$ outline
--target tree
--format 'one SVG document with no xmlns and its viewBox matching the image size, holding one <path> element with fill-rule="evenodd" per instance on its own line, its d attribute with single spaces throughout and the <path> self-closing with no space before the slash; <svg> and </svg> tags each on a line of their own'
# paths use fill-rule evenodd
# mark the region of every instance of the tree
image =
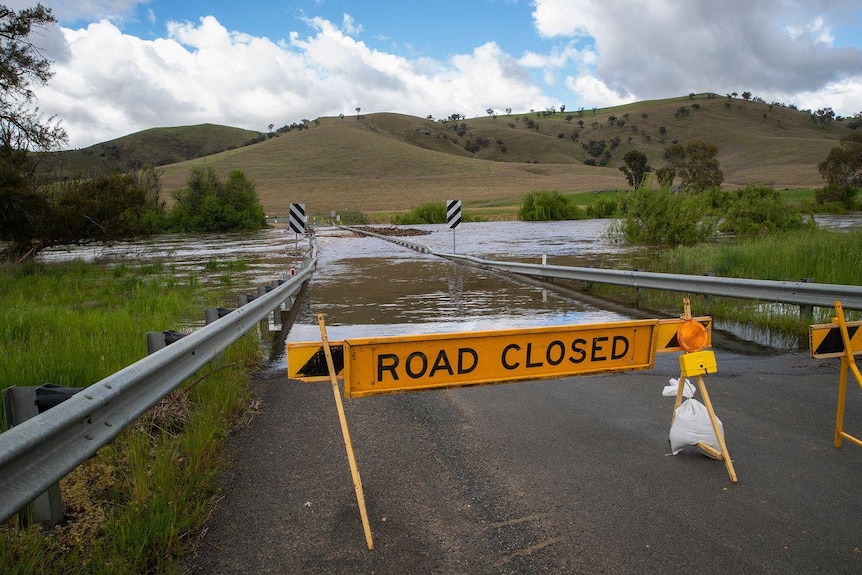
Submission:
<svg viewBox="0 0 862 575">
<path fill-rule="evenodd" d="M 817 110 L 811 113 L 811 117 L 814 122 L 821 127 L 829 125 L 835 120 L 835 114 L 831 107 L 825 107 Z"/>
<path fill-rule="evenodd" d="M 827 181 L 829 185 L 841 187 L 862 187 L 862 133 L 852 132 L 841 140 L 839 145 L 832 148 L 828 154 L 826 159 L 817 166 L 822 177 Z"/>
<path fill-rule="evenodd" d="M 240 170 L 232 170 L 226 180 L 222 180 L 211 166 L 204 168 L 200 167 L 193 169 L 185 189 L 172 193 L 176 203 L 169 215 L 168 219 L 170 228 L 179 231 L 191 231 L 212 232 L 262 228 L 266 226 L 264 211 L 260 203 L 255 184 Z"/>
<path fill-rule="evenodd" d="M 623 159 L 625 166 L 618 168 L 625 174 L 630 186 L 635 189 L 639 188 L 643 183 L 647 174 L 653 170 L 648 163 L 647 156 L 642 152 L 638 150 L 631 150 L 624 155 Z"/>
<path fill-rule="evenodd" d="M 159 199 L 160 185 L 158 175 L 152 166 L 133 173 L 114 173 L 92 178 L 67 181 L 47 187 L 34 186 L 35 180 L 23 171 L 4 167 L 0 184 L 0 222 L 0 239 L 10 242 L 2 255 L 7 259 L 21 261 L 32 258 L 41 251 L 53 246 L 111 241 L 147 234 L 160 228 L 163 218 L 164 203 Z M 22 158 L 22 151 L 12 156 Z"/>
<path fill-rule="evenodd" d="M 58 148 L 67 141 L 66 133 L 55 121 L 54 117 L 45 119 L 34 104 L 35 96 L 33 89 L 37 86 L 44 86 L 52 76 L 49 62 L 32 42 L 31 35 L 36 29 L 45 29 L 56 21 L 49 9 L 39 4 L 33 8 L 23 9 L 19 13 L 0 4 L 0 144 L 7 155 L 11 150 L 47 150 Z"/>
<path fill-rule="evenodd" d="M 695 139 L 688 141 L 685 145 L 679 144 L 671 144 L 665 148 L 665 158 L 670 166 L 681 179 L 681 184 L 695 191 L 702 191 L 707 189 L 720 187 L 723 180 L 723 176 L 717 156 L 717 147 L 712 143 Z"/>
<path fill-rule="evenodd" d="M 33 89 L 35 85 L 45 85 L 51 76 L 49 61 L 42 56 L 29 38 L 34 29 L 44 28 L 56 21 L 49 10 L 40 5 L 17 12 L 0 4 L 0 240 L 13 242 L 9 251 L 17 258 L 31 250 L 18 242 L 26 242 L 40 235 L 34 228 L 48 206 L 48 198 L 35 182 L 34 169 L 28 151 L 54 149 L 66 141 L 66 133 L 50 119 L 44 120 L 33 103 L 35 96 Z"/>
<path fill-rule="evenodd" d="M 664 166 L 661 168 L 657 169 L 655 173 L 661 187 L 664 188 L 670 189 L 676 176 L 676 170 L 670 166 Z"/>
</svg>

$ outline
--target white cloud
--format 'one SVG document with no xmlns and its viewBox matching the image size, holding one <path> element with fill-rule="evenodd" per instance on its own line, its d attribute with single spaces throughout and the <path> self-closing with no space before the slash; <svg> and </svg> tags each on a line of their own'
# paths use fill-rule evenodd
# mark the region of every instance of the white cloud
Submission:
<svg viewBox="0 0 862 575">
<path fill-rule="evenodd" d="M 275 41 L 228 29 L 211 15 L 194 22 L 167 22 L 165 38 L 141 39 L 122 32 L 123 23 L 145 5 L 142 18 L 156 18 L 146 0 L 53 0 L 48 3 L 66 23 L 81 17 L 88 25 L 50 29 L 41 41 L 56 74 L 47 87 L 38 90 L 42 112 L 59 117 L 77 148 L 150 127 L 212 122 L 260 130 L 309 118 L 353 112 L 396 111 L 421 116 L 484 115 L 486 109 L 538 110 L 564 102 L 569 108 L 599 106 L 706 91 L 722 93 L 749 91 L 761 98 L 811 108 L 832 107 L 839 115 L 854 115 L 862 106 L 862 49 L 840 44 L 842 16 L 857 8 L 853 0 L 728 0 L 724 2 L 655 0 L 533 0 L 533 28 L 547 47 L 513 55 L 506 51 L 503 38 L 469 47 L 444 59 L 414 57 L 408 44 L 378 50 L 359 40 L 364 26 L 345 13 L 339 22 L 310 17 L 302 20 L 307 29 L 285 33 L 287 40 Z M 6 0 L 13 7 L 32 4 L 28 0 Z M 106 16 L 93 22 L 92 15 Z"/>
<path fill-rule="evenodd" d="M 803 26 L 791 25 L 786 28 L 791 38 L 796 41 L 801 41 L 805 40 L 806 35 L 815 42 L 819 42 L 831 46 L 834 41 L 830 26 L 826 26 L 822 18 L 818 17 L 812 22 Z"/>
<path fill-rule="evenodd" d="M 766 99 L 766 94 L 786 94 L 788 103 L 798 103 L 796 96 L 821 100 L 818 107 L 830 106 L 837 110 L 851 100 L 835 93 L 835 86 L 845 87 L 857 101 L 862 101 L 858 88 L 862 80 L 862 51 L 858 47 L 836 46 L 833 24 L 859 8 L 848 0 L 825 0 L 816 4 L 799 0 L 729 0 L 724 2 L 655 0 L 535 0 L 533 16 L 536 30 L 545 37 L 562 42 L 578 42 L 582 49 L 593 48 L 597 57 L 588 76 L 581 69 L 567 80 L 567 85 L 584 99 L 602 102 L 605 97 L 648 99 L 684 94 L 692 91 L 739 92 L 746 90 Z M 852 107 L 840 111 L 850 115 Z"/>
<path fill-rule="evenodd" d="M 357 36 L 362 32 L 363 28 L 362 24 L 357 25 L 353 17 L 346 13 L 343 16 L 342 31 L 343 29 L 344 33 L 350 36 Z"/>
<path fill-rule="evenodd" d="M 577 77 L 570 76 L 566 79 L 565 83 L 569 90 L 577 96 L 585 107 L 599 107 L 616 106 L 635 101 L 635 98 L 631 96 L 622 96 L 613 89 L 605 84 L 599 79 L 590 75 L 582 75 Z"/>
<path fill-rule="evenodd" d="M 149 41 L 126 34 L 106 19 L 79 29 L 62 29 L 66 58 L 54 60 L 55 77 L 40 94 L 43 111 L 58 116 L 69 134 L 71 147 L 82 147 L 147 128 L 213 122 L 263 131 L 271 122 L 279 126 L 307 118 L 351 112 L 358 106 L 365 112 L 394 111 L 441 118 L 455 112 L 482 116 L 488 107 L 522 109 L 545 106 L 543 94 L 526 69 L 492 42 L 475 48 L 471 53 L 456 55 L 446 62 L 427 59 L 409 59 L 369 48 L 323 18 L 308 19 L 312 34 L 290 33 L 289 40 L 280 43 L 228 30 L 210 15 L 197 22 L 169 22 L 167 37 Z"/>
</svg>

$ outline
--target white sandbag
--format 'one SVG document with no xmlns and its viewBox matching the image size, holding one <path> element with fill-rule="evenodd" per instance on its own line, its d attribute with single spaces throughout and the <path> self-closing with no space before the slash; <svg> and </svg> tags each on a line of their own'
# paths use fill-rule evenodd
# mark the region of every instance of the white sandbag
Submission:
<svg viewBox="0 0 862 575">
<path fill-rule="evenodd" d="M 669 385 L 664 387 L 662 394 L 664 396 L 668 396 L 675 397 L 677 393 L 679 380 L 672 378 L 669 381 Z M 691 398 L 694 396 L 696 389 L 695 385 L 693 384 L 686 378 L 684 383 L 683 396 L 687 398 Z"/>
<path fill-rule="evenodd" d="M 670 430 L 669 436 L 672 452 L 675 456 L 683 447 L 705 443 L 720 453 L 721 449 L 711 423 L 708 411 L 704 405 L 695 399 L 687 399 L 676 409 L 673 423 Z M 723 425 L 719 419 L 718 426 L 723 439 Z"/>
</svg>

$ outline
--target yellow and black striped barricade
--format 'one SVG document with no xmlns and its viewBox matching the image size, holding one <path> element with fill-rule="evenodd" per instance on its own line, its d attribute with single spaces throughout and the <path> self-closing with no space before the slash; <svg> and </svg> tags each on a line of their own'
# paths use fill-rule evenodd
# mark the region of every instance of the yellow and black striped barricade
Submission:
<svg viewBox="0 0 862 575">
<path fill-rule="evenodd" d="M 842 439 L 846 439 L 862 447 L 862 440 L 844 431 L 844 420 L 848 377 L 851 372 L 859 385 L 862 389 L 862 375 L 856 363 L 855 356 L 862 355 L 862 322 L 846 322 L 842 306 L 840 300 L 834 303 L 836 315 L 830 324 L 811 325 L 809 329 L 810 346 L 811 356 L 819 359 L 840 357 L 841 361 L 834 442 L 836 448 L 841 447 Z"/>
</svg>

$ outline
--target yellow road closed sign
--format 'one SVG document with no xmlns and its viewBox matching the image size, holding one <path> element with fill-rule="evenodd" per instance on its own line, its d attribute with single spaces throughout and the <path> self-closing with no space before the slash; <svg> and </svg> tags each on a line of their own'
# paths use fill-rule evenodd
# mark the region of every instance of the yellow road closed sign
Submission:
<svg viewBox="0 0 862 575">
<path fill-rule="evenodd" d="M 651 319 L 601 324 L 578 325 L 463 333 L 386 337 L 345 340 L 345 380 L 344 395 L 348 398 L 416 390 L 556 377 L 625 370 L 650 369 L 654 364 L 658 320 Z"/>
</svg>

